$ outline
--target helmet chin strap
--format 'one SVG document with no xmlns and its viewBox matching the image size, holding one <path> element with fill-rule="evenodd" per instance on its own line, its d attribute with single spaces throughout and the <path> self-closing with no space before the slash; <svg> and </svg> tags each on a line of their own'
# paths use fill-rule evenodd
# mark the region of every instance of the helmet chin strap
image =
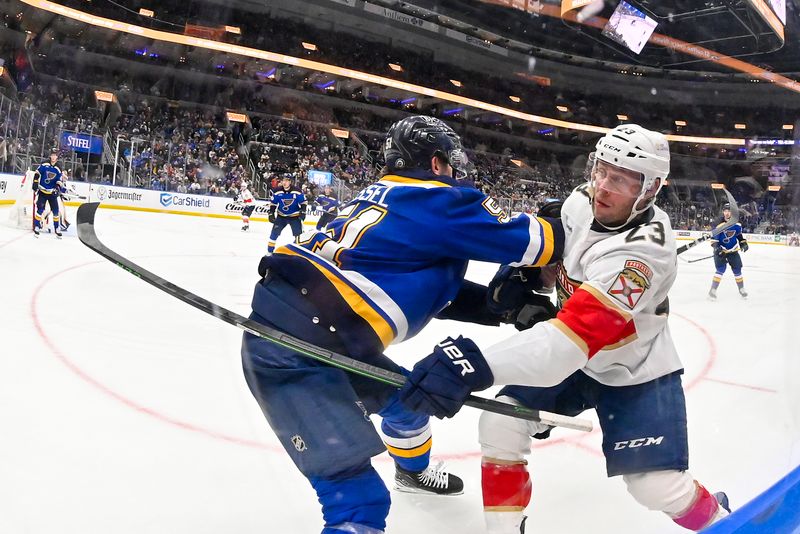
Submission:
<svg viewBox="0 0 800 534">
<path fill-rule="evenodd" d="M 615 231 L 620 229 L 624 227 L 637 217 L 648 210 L 651 207 L 652 203 L 647 203 L 646 207 L 642 209 L 636 209 L 635 206 L 640 203 L 643 197 L 640 195 L 635 202 L 630 214 L 626 220 L 622 223 L 618 225 L 614 226 L 610 226 L 601 222 L 595 218 L 595 220 L 599 225 L 608 230 Z M 594 205 L 592 205 L 593 213 L 594 211 Z"/>
</svg>

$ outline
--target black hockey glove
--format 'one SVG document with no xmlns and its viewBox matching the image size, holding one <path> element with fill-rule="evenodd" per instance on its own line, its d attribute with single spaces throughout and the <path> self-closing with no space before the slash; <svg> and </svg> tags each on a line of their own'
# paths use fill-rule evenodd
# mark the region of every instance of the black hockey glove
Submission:
<svg viewBox="0 0 800 534">
<path fill-rule="evenodd" d="M 299 217 L 301 222 L 304 221 L 305 221 L 307 214 L 306 209 L 301 209 L 299 212 Z"/>
<path fill-rule="evenodd" d="M 488 286 L 487 301 L 488 309 L 494 313 L 503 315 L 515 310 L 518 310 L 527 303 L 527 297 L 531 292 L 543 289 L 543 284 L 541 278 L 541 268 L 535 267 L 519 267 L 501 266 Z"/>
<path fill-rule="evenodd" d="M 269 207 L 268 212 L 268 218 L 269 222 L 274 224 L 276 219 L 276 214 L 275 216 L 276 209 L 274 205 L 273 205 Z"/>
<path fill-rule="evenodd" d="M 271 265 L 271 259 L 272 259 L 270 254 L 269 254 L 262 257 L 259 263 L 258 268 L 258 272 L 261 278 L 266 277 L 268 272 Z"/>
<path fill-rule="evenodd" d="M 714 254 L 719 257 L 721 258 L 725 256 L 725 251 L 724 247 L 720 246 L 719 244 L 715 244 L 714 247 L 715 247 Z"/>
<path fill-rule="evenodd" d="M 559 200 L 552 200 L 540 206 L 539 210 L 537 212 L 537 217 L 556 218 L 561 218 L 561 210 L 565 201 Z"/>
<path fill-rule="evenodd" d="M 515 328 L 520 331 L 529 329 L 537 323 L 549 320 L 557 316 L 557 310 L 549 296 L 533 293 L 529 293 L 525 298 L 525 302 L 522 306 L 507 313 L 504 317 L 504 322 L 510 324 L 514 324 Z"/>
<path fill-rule="evenodd" d="M 451 417 L 457 413 L 472 392 L 485 389 L 493 385 L 494 377 L 480 350 L 472 340 L 460 336 L 456 339 L 448 338 L 437 345 L 432 353 L 421 360 L 414 366 L 405 385 L 400 390 L 400 400 L 413 411 L 424 413 L 440 418 Z"/>
<path fill-rule="evenodd" d="M 461 287 L 452 302 L 437 314 L 435 318 L 453 320 L 481 324 L 489 326 L 496 326 L 500 325 L 504 318 L 499 314 L 495 314 L 488 310 L 487 301 L 487 287 L 464 279 Z"/>
<path fill-rule="evenodd" d="M 742 252 L 747 252 L 749 248 L 749 245 L 746 239 L 740 239 L 739 242 L 740 248 Z"/>
</svg>

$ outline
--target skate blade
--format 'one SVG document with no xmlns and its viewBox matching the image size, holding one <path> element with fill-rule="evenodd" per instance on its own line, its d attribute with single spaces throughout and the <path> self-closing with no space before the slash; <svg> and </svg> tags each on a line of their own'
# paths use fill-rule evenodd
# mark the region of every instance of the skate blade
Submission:
<svg viewBox="0 0 800 534">
<path fill-rule="evenodd" d="M 393 490 L 404 493 L 414 494 L 430 496 L 445 497 L 463 495 L 464 491 L 462 490 L 458 492 L 442 494 L 411 487 L 398 485 L 396 483 Z"/>
</svg>

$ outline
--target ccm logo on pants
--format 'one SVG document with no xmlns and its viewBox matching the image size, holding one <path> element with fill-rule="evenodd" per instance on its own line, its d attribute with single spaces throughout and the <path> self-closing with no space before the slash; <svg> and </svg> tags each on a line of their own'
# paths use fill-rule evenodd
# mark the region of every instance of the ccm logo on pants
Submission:
<svg viewBox="0 0 800 534">
<path fill-rule="evenodd" d="M 660 436 L 656 438 L 655 437 L 639 438 L 627 441 L 616 442 L 615 445 L 614 450 L 620 450 L 626 448 L 635 448 L 643 446 L 659 445 L 663 442 L 664 436 Z"/>
</svg>

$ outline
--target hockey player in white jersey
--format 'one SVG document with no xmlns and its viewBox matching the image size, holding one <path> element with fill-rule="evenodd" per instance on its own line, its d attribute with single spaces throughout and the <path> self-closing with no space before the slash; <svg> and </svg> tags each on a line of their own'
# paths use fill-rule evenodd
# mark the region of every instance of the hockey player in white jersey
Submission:
<svg viewBox="0 0 800 534">
<path fill-rule="evenodd" d="M 239 194 L 236 199 L 236 201 L 243 204 L 242 219 L 242 231 L 249 231 L 250 218 L 255 208 L 254 197 L 252 193 L 250 192 L 248 183 L 242 180 Z"/>
<path fill-rule="evenodd" d="M 681 377 L 684 370 L 668 329 L 668 292 L 676 277 L 676 243 L 668 216 L 653 203 L 669 172 L 669 149 L 664 136 L 635 125 L 620 125 L 600 139 L 588 161 L 589 183 L 576 189 L 563 204 L 562 219 L 566 237 L 565 254 L 557 276 L 559 314 L 482 351 L 469 338 L 447 339 L 415 366 L 400 396 L 410 408 L 441 417 L 454 416 L 469 393 L 495 385 L 509 385 L 498 394 L 501 400 L 543 410 L 576 415 L 589 408 L 596 408 L 603 433 L 603 446 L 608 476 L 622 475 L 630 494 L 645 508 L 662 512 L 685 529 L 698 531 L 727 514 L 727 497 L 722 493 L 713 495 L 688 472 L 687 423 Z M 479 436 L 482 453 L 482 487 L 487 530 L 494 534 L 518 534 L 525 531 L 524 511 L 530 500 L 532 487 L 525 457 L 531 453 L 531 437 L 546 439 L 551 429 L 545 425 L 484 412 L 480 421 Z M 519 269 L 502 268 L 489 287 L 493 307 L 502 306 L 511 287 L 519 287 Z"/>
</svg>

